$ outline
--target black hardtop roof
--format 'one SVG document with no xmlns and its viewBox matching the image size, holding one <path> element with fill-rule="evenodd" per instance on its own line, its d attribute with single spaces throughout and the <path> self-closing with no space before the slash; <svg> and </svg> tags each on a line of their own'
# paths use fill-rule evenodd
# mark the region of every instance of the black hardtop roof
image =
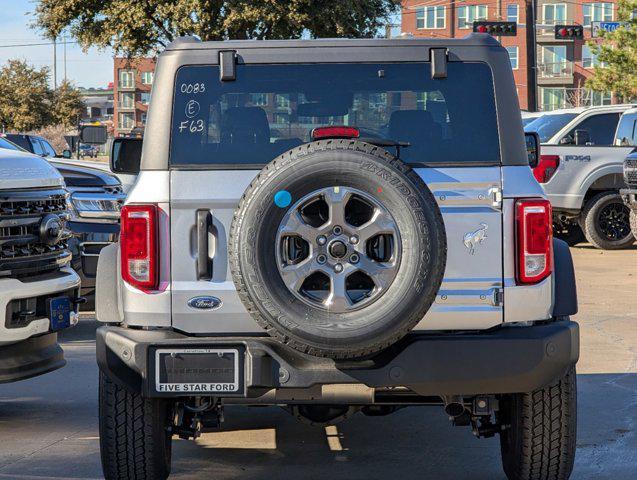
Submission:
<svg viewBox="0 0 637 480">
<path fill-rule="evenodd" d="M 441 48 L 446 47 L 491 47 L 501 45 L 498 41 L 490 35 L 479 33 L 472 33 L 462 38 L 451 39 L 447 38 L 417 38 L 413 37 L 386 39 L 354 39 L 340 38 L 318 39 L 268 40 L 242 40 L 210 41 L 204 42 L 195 36 L 178 37 L 165 48 L 169 51 L 182 50 L 209 50 L 268 48 L 284 48 L 349 47 L 383 47 L 394 46 L 398 47 L 413 46 Z"/>
</svg>

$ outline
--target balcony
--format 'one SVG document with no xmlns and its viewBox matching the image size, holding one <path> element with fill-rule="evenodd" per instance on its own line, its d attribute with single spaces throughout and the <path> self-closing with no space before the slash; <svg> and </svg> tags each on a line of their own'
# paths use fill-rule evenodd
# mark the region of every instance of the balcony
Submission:
<svg viewBox="0 0 637 480">
<path fill-rule="evenodd" d="M 537 65 L 538 77 L 537 75 L 539 85 L 561 85 L 571 83 L 573 83 L 573 61 L 560 61 L 562 62 L 550 63 L 541 63 Z"/>
</svg>

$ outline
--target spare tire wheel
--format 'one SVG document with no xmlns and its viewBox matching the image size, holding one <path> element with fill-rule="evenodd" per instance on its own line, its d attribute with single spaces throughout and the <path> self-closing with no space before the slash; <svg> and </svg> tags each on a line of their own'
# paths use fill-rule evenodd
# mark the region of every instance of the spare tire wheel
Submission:
<svg viewBox="0 0 637 480">
<path fill-rule="evenodd" d="M 255 319 L 272 337 L 304 353 L 338 359 L 362 357 L 380 351 L 400 339 L 421 320 L 433 302 L 441 284 L 446 264 L 446 235 L 441 213 L 431 192 L 421 178 L 409 167 L 379 147 L 353 140 L 323 140 L 298 147 L 281 155 L 265 167 L 246 190 L 235 213 L 230 233 L 229 252 L 232 275 L 241 300 Z"/>
</svg>

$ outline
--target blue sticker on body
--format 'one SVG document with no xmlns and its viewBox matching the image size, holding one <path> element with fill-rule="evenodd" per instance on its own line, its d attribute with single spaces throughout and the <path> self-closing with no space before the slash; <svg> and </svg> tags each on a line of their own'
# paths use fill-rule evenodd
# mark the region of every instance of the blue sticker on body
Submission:
<svg viewBox="0 0 637 480">
<path fill-rule="evenodd" d="M 292 198 L 291 194 L 287 190 L 282 190 L 277 192 L 274 196 L 274 202 L 277 207 L 282 208 L 286 208 L 291 204 Z"/>
</svg>

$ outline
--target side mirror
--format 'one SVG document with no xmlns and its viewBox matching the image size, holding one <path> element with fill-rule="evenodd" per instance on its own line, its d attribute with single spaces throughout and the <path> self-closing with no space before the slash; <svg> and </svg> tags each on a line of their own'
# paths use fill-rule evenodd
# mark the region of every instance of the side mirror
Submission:
<svg viewBox="0 0 637 480">
<path fill-rule="evenodd" d="M 572 136 L 571 135 L 567 135 L 560 139 L 559 144 L 564 145 L 572 145 L 574 142 L 574 140 Z"/>
<path fill-rule="evenodd" d="M 530 168 L 535 168 L 538 164 L 540 156 L 540 138 L 537 132 L 525 132 L 525 137 L 527 156 Z"/>
<path fill-rule="evenodd" d="M 142 139 L 136 138 L 117 138 L 113 140 L 110 155 L 110 167 L 112 172 L 116 173 L 137 175 L 140 170 L 140 166 L 142 146 Z"/>
<path fill-rule="evenodd" d="M 72 157 L 72 153 L 70 150 L 66 149 L 62 151 L 62 157 L 66 159 L 71 159 Z"/>
<path fill-rule="evenodd" d="M 590 143 L 590 135 L 588 131 L 588 130 L 581 129 L 579 130 L 575 130 L 575 142 L 574 140 L 575 145 L 581 146 L 582 145 L 586 145 Z"/>
</svg>

